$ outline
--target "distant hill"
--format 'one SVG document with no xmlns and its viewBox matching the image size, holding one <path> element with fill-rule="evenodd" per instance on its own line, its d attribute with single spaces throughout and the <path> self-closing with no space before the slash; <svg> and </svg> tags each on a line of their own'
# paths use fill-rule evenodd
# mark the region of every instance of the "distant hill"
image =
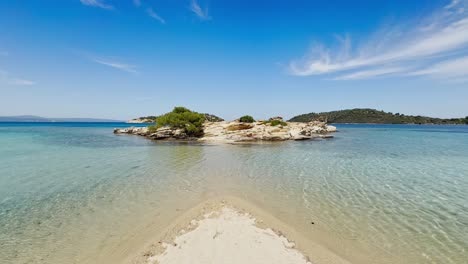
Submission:
<svg viewBox="0 0 468 264">
<path fill-rule="evenodd" d="M 47 118 L 38 116 L 28 115 L 23 115 L 21 116 L 0 116 L 0 122 L 123 122 L 119 120 L 102 119 L 86 118 Z"/>
<path fill-rule="evenodd" d="M 309 122 L 315 120 L 325 121 L 329 123 L 366 123 L 389 124 L 468 124 L 468 116 L 464 118 L 454 118 L 448 119 L 436 118 L 421 116 L 403 115 L 405 114 L 386 112 L 368 108 L 362 109 L 357 108 L 355 109 L 351 109 L 336 111 L 316 113 L 311 113 L 299 115 L 292 118 L 288 121 L 295 122 Z"/>
</svg>

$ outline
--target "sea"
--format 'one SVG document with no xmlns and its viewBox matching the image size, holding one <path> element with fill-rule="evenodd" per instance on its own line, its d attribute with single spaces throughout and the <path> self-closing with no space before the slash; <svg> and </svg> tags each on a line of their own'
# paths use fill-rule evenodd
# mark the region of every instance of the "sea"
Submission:
<svg viewBox="0 0 468 264">
<path fill-rule="evenodd" d="M 468 126 L 418 125 L 357 125 L 337 124 L 338 131 L 332 139 L 261 144 L 219 145 L 152 141 L 138 136 L 113 134 L 113 128 L 128 127 L 126 123 L 0 123 L 0 263 L 105 263 L 106 256 L 124 256 L 141 249 L 143 241 L 166 226 L 186 210 L 207 199 L 224 195 L 239 197 L 267 211 L 305 236 L 353 263 L 439 264 L 468 263 Z"/>
</svg>

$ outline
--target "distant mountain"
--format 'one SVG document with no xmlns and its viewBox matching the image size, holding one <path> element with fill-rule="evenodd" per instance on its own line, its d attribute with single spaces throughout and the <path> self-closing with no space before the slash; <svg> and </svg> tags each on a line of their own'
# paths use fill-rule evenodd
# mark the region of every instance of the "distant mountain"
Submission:
<svg viewBox="0 0 468 264">
<path fill-rule="evenodd" d="M 102 119 L 86 118 L 47 118 L 38 116 L 28 115 L 23 115 L 21 116 L 0 116 L 0 122 L 123 122 L 119 120 Z"/>
<path fill-rule="evenodd" d="M 295 122 L 309 122 L 315 120 L 325 121 L 329 123 L 366 123 L 389 124 L 468 124 L 468 116 L 464 118 L 454 118 L 448 119 L 436 118 L 421 116 L 403 115 L 405 114 L 386 112 L 367 108 L 361 109 L 357 108 L 355 109 L 351 109 L 336 111 L 316 113 L 311 113 L 299 115 L 292 118 L 288 121 Z"/>
</svg>

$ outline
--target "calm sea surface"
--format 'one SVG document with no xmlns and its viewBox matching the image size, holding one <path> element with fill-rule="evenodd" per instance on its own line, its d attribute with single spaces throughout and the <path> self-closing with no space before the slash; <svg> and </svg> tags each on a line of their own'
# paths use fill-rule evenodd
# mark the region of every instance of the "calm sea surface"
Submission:
<svg viewBox="0 0 468 264">
<path fill-rule="evenodd" d="M 58 123 L 50 124 L 0 123 L 0 263 L 96 263 L 107 254 L 119 254 L 122 248 L 137 250 L 124 244 L 130 244 L 145 226 L 156 221 L 163 227 L 184 210 L 207 198 L 223 195 L 234 195 L 247 200 L 269 211 L 307 236 L 348 259 L 370 263 L 468 263 L 468 126 L 356 125 L 338 125 L 339 130 L 334 139 L 257 145 L 221 145 L 217 146 L 153 142 L 136 136 L 112 134 L 112 128 L 128 126 L 121 123 Z"/>
</svg>

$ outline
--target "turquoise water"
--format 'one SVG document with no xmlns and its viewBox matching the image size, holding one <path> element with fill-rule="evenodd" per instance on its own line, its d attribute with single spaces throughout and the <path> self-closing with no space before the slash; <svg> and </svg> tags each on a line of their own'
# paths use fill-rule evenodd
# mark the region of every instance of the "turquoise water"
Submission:
<svg viewBox="0 0 468 264">
<path fill-rule="evenodd" d="M 218 146 L 153 142 L 136 136 L 112 134 L 112 129 L 126 124 L 24 124 L 0 123 L 0 263 L 105 263 L 106 255 L 134 249 L 123 245 L 130 241 L 141 241 L 135 237 L 143 227 L 155 222 L 162 226 L 186 209 L 204 199 L 218 195 L 235 195 L 250 201 L 269 211 L 282 220 L 294 226 L 306 236 L 321 243 L 336 253 L 356 263 L 468 263 L 468 126 L 351 125 L 338 125 L 339 131 L 334 139 L 257 145 L 222 145 Z"/>
</svg>

